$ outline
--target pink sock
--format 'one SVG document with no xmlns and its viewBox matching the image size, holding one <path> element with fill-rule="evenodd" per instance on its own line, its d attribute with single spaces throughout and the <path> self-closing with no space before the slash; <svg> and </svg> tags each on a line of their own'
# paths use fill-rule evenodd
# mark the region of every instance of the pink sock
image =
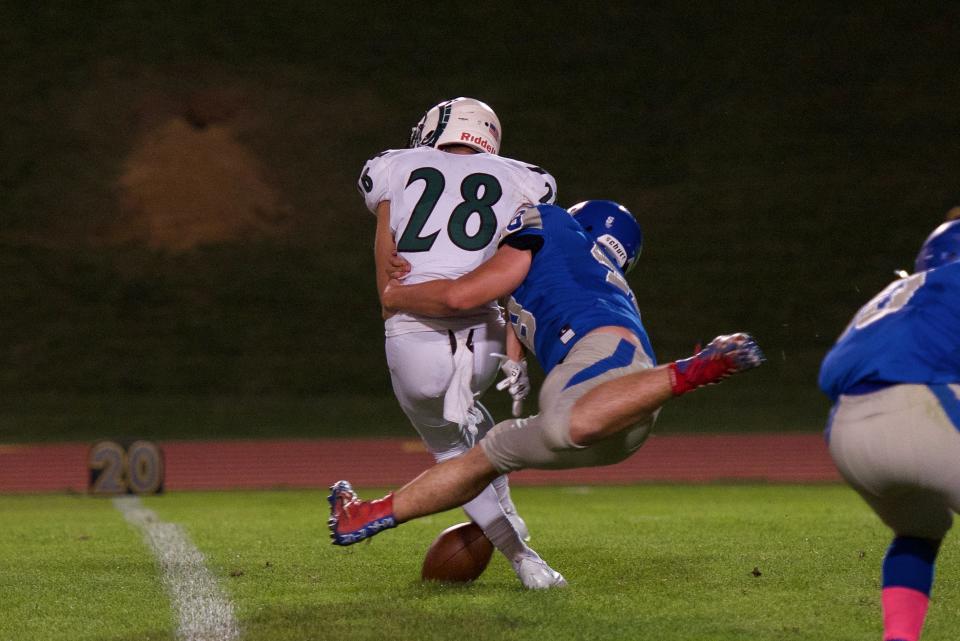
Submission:
<svg viewBox="0 0 960 641">
<path fill-rule="evenodd" d="M 893 586 L 882 589 L 882 599 L 884 634 L 883 641 L 918 641 L 929 604 L 929 597 L 921 592 L 910 588 Z"/>
</svg>

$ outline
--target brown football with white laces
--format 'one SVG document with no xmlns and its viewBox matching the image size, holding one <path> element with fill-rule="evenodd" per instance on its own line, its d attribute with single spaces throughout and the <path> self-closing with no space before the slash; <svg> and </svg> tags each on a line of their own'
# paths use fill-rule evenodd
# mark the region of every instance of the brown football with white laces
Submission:
<svg viewBox="0 0 960 641">
<path fill-rule="evenodd" d="M 472 581 L 479 577 L 487 567 L 493 552 L 493 546 L 479 526 L 472 522 L 465 522 L 447 528 L 435 539 L 427 551 L 422 567 L 421 578 L 425 581 L 436 581 L 450 583 L 464 583 Z"/>
</svg>

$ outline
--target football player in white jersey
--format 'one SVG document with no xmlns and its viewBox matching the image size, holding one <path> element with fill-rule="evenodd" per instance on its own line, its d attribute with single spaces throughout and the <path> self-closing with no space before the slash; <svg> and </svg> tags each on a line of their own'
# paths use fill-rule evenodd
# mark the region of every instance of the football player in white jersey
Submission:
<svg viewBox="0 0 960 641">
<path fill-rule="evenodd" d="M 468 273 L 493 256 L 503 230 L 521 206 L 555 201 L 556 185 L 554 178 L 542 168 L 499 156 L 502 129 L 494 111 L 482 101 L 462 97 L 440 103 L 428 110 L 412 130 L 409 149 L 387 150 L 365 163 L 358 186 L 367 206 L 377 219 L 375 250 L 378 292 L 382 292 L 398 265 L 396 255 L 410 265 L 405 281 L 411 284 L 440 278 L 455 279 Z M 470 315 L 437 319 L 408 313 L 384 314 L 387 358 L 395 394 L 401 407 L 438 463 L 465 454 L 495 424 L 489 412 L 474 399 L 491 385 L 499 367 L 507 377 L 500 387 L 509 386 L 517 416 L 530 386 L 522 353 L 514 340 L 507 350 L 505 323 L 497 301 L 491 301 Z M 512 564 L 524 586 L 533 589 L 566 585 L 562 576 L 551 568 L 526 544 L 528 533 L 512 502 L 506 476 L 498 477 L 478 496 L 462 508 Z"/>
</svg>

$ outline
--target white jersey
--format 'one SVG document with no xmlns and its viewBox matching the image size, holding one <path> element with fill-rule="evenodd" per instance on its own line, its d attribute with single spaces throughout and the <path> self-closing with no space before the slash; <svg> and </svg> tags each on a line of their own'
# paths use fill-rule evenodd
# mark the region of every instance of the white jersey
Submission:
<svg viewBox="0 0 960 641">
<path fill-rule="evenodd" d="M 469 154 L 454 154 L 428 147 L 418 147 L 413 149 L 389 150 L 369 160 L 364 167 L 358 184 L 369 211 L 374 212 L 382 201 L 390 201 L 390 227 L 397 245 L 397 252 L 411 264 L 411 270 L 406 282 L 411 284 L 436 279 L 455 279 L 471 271 L 490 258 L 496 252 L 502 231 L 519 208 L 540 203 L 554 203 L 556 194 L 556 180 L 543 169 L 514 160 L 485 153 Z M 437 319 L 399 312 L 386 321 L 386 336 L 418 331 L 460 329 L 485 323 L 500 313 L 496 302 L 491 302 L 485 312 L 479 316 Z"/>
</svg>

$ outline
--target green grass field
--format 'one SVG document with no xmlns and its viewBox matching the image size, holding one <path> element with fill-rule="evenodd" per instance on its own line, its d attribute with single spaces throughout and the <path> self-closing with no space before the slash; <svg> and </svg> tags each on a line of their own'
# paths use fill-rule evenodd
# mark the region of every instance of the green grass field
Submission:
<svg viewBox="0 0 960 641">
<path fill-rule="evenodd" d="M 234 606 L 244 640 L 363 639 L 550 639 L 765 640 L 872 640 L 880 638 L 878 576 L 889 535 L 851 490 L 841 486 L 655 485 L 628 487 L 518 488 L 514 495 L 532 530 L 534 547 L 569 579 L 569 589 L 535 594 L 521 590 L 506 561 L 497 555 L 483 576 L 471 586 L 422 585 L 418 579 L 420 559 L 435 534 L 463 517 L 456 511 L 408 524 L 352 549 L 336 549 L 328 544 L 322 492 L 236 492 L 175 494 L 143 500 L 162 520 L 182 524 Z M 0 641 L 174 639 L 178 625 L 149 548 L 109 500 L 75 496 L 7 496 L 0 499 Z M 960 623 L 960 553 L 949 540 L 942 552 L 924 641 L 955 639 Z"/>
</svg>

